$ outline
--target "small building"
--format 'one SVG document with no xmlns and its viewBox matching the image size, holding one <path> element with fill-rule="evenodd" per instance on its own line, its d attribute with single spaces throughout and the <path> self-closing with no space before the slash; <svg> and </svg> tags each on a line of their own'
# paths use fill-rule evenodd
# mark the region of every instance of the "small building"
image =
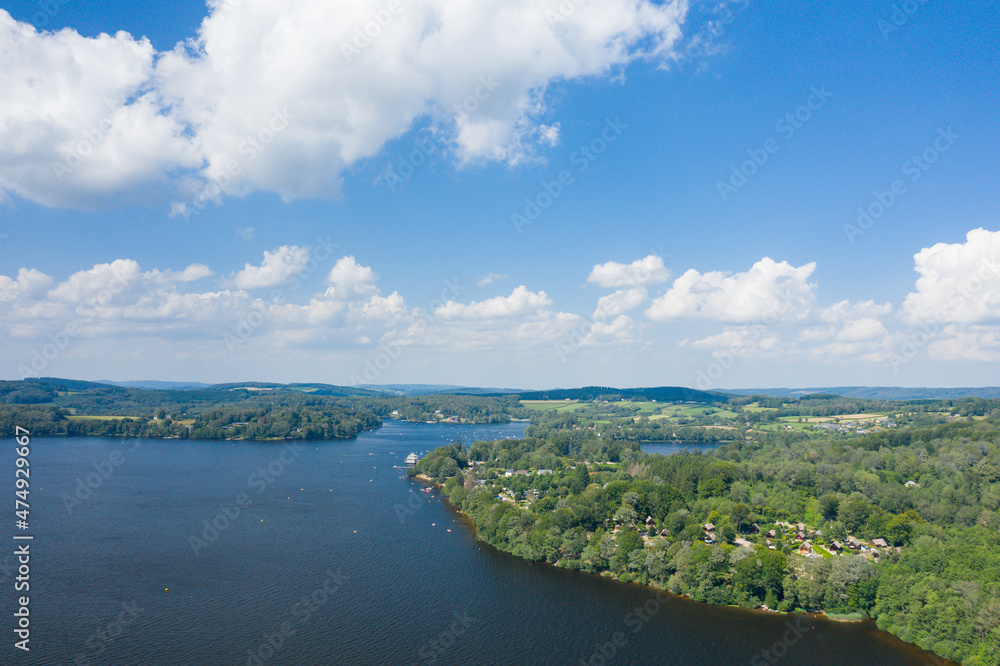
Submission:
<svg viewBox="0 0 1000 666">
<path fill-rule="evenodd" d="M 908 480 L 904 485 L 906 487 L 910 488 L 914 487 L 919 488 L 920 484 L 912 480 Z"/>
<path fill-rule="evenodd" d="M 410 453 L 405 460 L 406 467 L 414 467 L 417 463 L 419 459 L 415 453 Z"/>
<path fill-rule="evenodd" d="M 655 528 L 655 521 L 651 516 L 647 516 L 646 520 L 645 521 L 645 526 L 650 530 L 654 530 Z"/>
<path fill-rule="evenodd" d="M 750 530 L 753 534 L 759 534 L 761 530 L 759 524 L 755 523 L 753 523 Z"/>
<path fill-rule="evenodd" d="M 665 538 L 670 536 L 670 533 L 668 529 L 664 528 L 664 529 L 660 531 L 659 536 L 664 537 L 666 537 Z"/>
<path fill-rule="evenodd" d="M 847 547 L 851 550 L 857 551 L 861 549 L 862 545 L 860 541 L 853 536 L 849 536 L 847 540 Z"/>
<path fill-rule="evenodd" d="M 707 533 L 714 532 L 716 526 L 712 523 L 707 523 L 702 526 L 703 531 Z"/>
<path fill-rule="evenodd" d="M 769 539 L 774 539 L 778 536 L 776 530 L 772 529 L 771 529 L 764 535 Z"/>
<path fill-rule="evenodd" d="M 837 540 L 835 540 L 830 544 L 826 548 L 832 552 L 840 552 L 843 548 L 843 544 Z"/>
<path fill-rule="evenodd" d="M 877 538 L 870 541 L 869 547 L 874 548 L 882 548 L 884 549 L 889 547 L 888 543 L 882 538 Z"/>
<path fill-rule="evenodd" d="M 799 547 L 797 551 L 799 555 L 809 556 L 813 554 L 813 547 L 808 541 L 804 541 Z"/>
</svg>

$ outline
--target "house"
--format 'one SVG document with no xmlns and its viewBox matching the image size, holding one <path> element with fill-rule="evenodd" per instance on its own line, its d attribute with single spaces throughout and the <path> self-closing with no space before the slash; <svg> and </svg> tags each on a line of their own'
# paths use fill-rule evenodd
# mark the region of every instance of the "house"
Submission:
<svg viewBox="0 0 1000 666">
<path fill-rule="evenodd" d="M 749 548 L 753 548 L 754 544 L 751 542 L 742 538 L 735 538 L 734 543 L 738 546 Z"/>
<path fill-rule="evenodd" d="M 843 544 L 837 540 L 835 540 L 826 548 L 832 552 L 840 552 L 843 548 Z"/>
<path fill-rule="evenodd" d="M 904 485 L 904 486 L 909 488 L 914 487 L 919 488 L 920 484 L 912 480 L 908 480 Z"/>
<path fill-rule="evenodd" d="M 759 534 L 761 529 L 760 527 L 757 523 L 753 523 L 750 531 L 754 534 Z"/>
<path fill-rule="evenodd" d="M 772 529 L 771 529 L 764 535 L 769 539 L 775 539 L 777 536 L 776 530 Z"/>
<path fill-rule="evenodd" d="M 415 453 L 410 453 L 405 460 L 406 467 L 414 467 L 417 463 L 419 459 Z"/>
<path fill-rule="evenodd" d="M 797 551 L 799 555 L 809 556 L 813 554 L 813 547 L 808 541 L 804 541 L 799 547 Z"/>
<path fill-rule="evenodd" d="M 882 538 L 876 538 L 870 542 L 869 547 L 874 548 L 888 548 L 889 546 L 887 542 Z"/>
<path fill-rule="evenodd" d="M 510 477 L 514 475 L 514 470 L 512 469 L 507 469 L 505 472 L 505 477 Z"/>
<path fill-rule="evenodd" d="M 655 521 L 651 516 L 647 516 L 645 523 L 646 528 L 650 530 L 655 530 Z"/>
<path fill-rule="evenodd" d="M 670 535 L 669 531 L 667 529 L 663 529 L 659 534 L 659 536 L 664 537 L 669 537 Z"/>
<path fill-rule="evenodd" d="M 847 540 L 847 546 L 849 549 L 857 551 L 861 549 L 862 545 L 860 541 L 853 536 L 849 536 Z"/>
<path fill-rule="evenodd" d="M 716 527 L 713 523 L 707 523 L 702 526 L 703 531 L 707 533 L 714 532 L 714 531 Z"/>
<path fill-rule="evenodd" d="M 805 540 L 805 536 L 804 532 L 800 531 L 796 533 L 795 539 L 800 542 L 802 542 Z"/>
</svg>

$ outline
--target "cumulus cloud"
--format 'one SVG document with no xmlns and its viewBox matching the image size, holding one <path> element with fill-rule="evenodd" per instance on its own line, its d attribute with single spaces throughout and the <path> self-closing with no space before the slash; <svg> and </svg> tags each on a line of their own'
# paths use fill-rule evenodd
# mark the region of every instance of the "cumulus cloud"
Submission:
<svg viewBox="0 0 1000 666">
<path fill-rule="evenodd" d="M 600 320 L 617 317 L 641 305 L 647 299 L 647 290 L 643 287 L 636 287 L 631 289 L 617 291 L 600 299 L 593 315 L 594 319 Z"/>
<path fill-rule="evenodd" d="M 827 323 L 834 323 L 852 319 L 865 318 L 877 318 L 885 316 L 892 312 L 892 303 L 877 304 L 872 300 L 859 302 L 844 300 L 820 311 L 820 319 Z"/>
<path fill-rule="evenodd" d="M 1000 233 L 979 228 L 968 232 L 965 243 L 939 243 L 929 248 L 924 248 L 914 256 L 915 270 L 920 276 L 915 283 L 916 290 L 906 296 L 902 309 L 902 316 L 905 321 L 916 323 L 933 321 L 972 324 L 997 322 L 1000 318 Z"/>
<path fill-rule="evenodd" d="M 715 271 L 702 274 L 692 268 L 677 278 L 668 292 L 653 300 L 645 315 L 655 321 L 678 319 L 704 319 L 724 322 L 741 323 L 765 319 L 782 320 L 804 315 L 815 298 L 815 284 L 807 281 L 817 266 L 814 261 L 797 268 L 786 262 L 776 262 L 766 256 L 745 273 L 733 274 Z"/>
<path fill-rule="evenodd" d="M 383 0 L 324 1 L 245 0 L 239 4 L 213 0 L 196 36 L 169 51 L 157 53 L 148 41 L 122 33 L 86 39 L 72 30 L 42 33 L 0 11 L 0 53 L 5 64 L 0 79 L 8 99 L 0 111 L 0 188 L 49 206 L 85 207 L 116 197 L 173 197 L 172 211 L 181 215 L 223 195 L 242 195 L 256 190 L 276 193 L 286 199 L 335 196 L 344 170 L 359 161 L 377 155 L 388 141 L 423 123 L 437 127 L 460 161 L 498 160 L 515 165 L 558 140 L 558 124 L 540 122 L 548 110 L 545 91 L 552 82 L 609 74 L 637 59 L 670 60 L 688 6 L 684 1 L 623 0 L 565 4 L 550 0 L 410 0 L 391 13 Z"/>
<path fill-rule="evenodd" d="M 478 277 L 476 284 L 480 287 L 486 286 L 500 280 L 508 279 L 509 276 L 492 272 L 479 278 Z"/>
<path fill-rule="evenodd" d="M 377 274 L 371 267 L 359 265 L 354 256 L 347 256 L 338 260 L 328 276 L 328 281 L 337 297 L 344 299 L 360 295 L 370 295 L 377 292 L 375 282 L 379 279 Z"/>
<path fill-rule="evenodd" d="M 233 285 L 240 289 L 255 289 L 275 286 L 286 282 L 302 272 L 309 259 L 310 249 L 292 245 L 286 245 L 271 251 L 264 251 L 264 259 L 261 265 L 255 266 L 247 263 L 243 270 L 239 271 L 233 279 Z"/>
<path fill-rule="evenodd" d="M 522 285 L 514 289 L 509 297 L 500 296 L 483 301 L 466 304 L 450 301 L 434 310 L 434 315 L 443 319 L 453 320 L 457 319 L 478 320 L 514 317 L 536 314 L 551 306 L 552 302 L 544 291 L 532 292 Z"/>
<path fill-rule="evenodd" d="M 613 288 L 634 287 L 665 282 L 670 278 L 670 272 L 665 268 L 661 258 L 653 254 L 629 264 L 623 264 L 611 261 L 595 266 L 588 277 L 588 282 L 595 283 L 603 287 Z"/>
</svg>

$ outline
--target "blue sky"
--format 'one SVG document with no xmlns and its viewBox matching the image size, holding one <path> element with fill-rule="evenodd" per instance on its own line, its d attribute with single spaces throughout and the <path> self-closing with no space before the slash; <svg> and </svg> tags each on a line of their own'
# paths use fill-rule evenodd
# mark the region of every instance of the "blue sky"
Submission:
<svg viewBox="0 0 1000 666">
<path fill-rule="evenodd" d="M 711 3 L 456 1 L 297 3 L 290 9 L 272 0 L 132 4 L 73 2 L 3 3 L 0 37 L 5 60 L 0 101 L 0 336 L 4 341 L 0 375 L 215 381 L 427 382 L 540 388 L 589 384 L 725 387 L 828 385 L 991 385 L 1000 369 L 1000 290 L 998 30 L 987 2 L 806 3 L 776 8 L 751 1 Z"/>
</svg>

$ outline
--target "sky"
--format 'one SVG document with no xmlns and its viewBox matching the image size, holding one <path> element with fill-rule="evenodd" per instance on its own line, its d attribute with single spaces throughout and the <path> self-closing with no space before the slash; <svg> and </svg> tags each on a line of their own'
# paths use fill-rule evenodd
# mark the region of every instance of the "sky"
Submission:
<svg viewBox="0 0 1000 666">
<path fill-rule="evenodd" d="M 586 385 L 736 387 L 996 385 L 1000 363 L 1000 29 L 989 1 L 902 0 L 865 3 L 652 2 L 648 0 L 297 0 L 226 0 L 134 3 L 44 0 L 0 5 L 0 379 L 48 376 L 96 380 L 324 382 L 334 384 L 430 383 L 543 389 Z"/>
</svg>

